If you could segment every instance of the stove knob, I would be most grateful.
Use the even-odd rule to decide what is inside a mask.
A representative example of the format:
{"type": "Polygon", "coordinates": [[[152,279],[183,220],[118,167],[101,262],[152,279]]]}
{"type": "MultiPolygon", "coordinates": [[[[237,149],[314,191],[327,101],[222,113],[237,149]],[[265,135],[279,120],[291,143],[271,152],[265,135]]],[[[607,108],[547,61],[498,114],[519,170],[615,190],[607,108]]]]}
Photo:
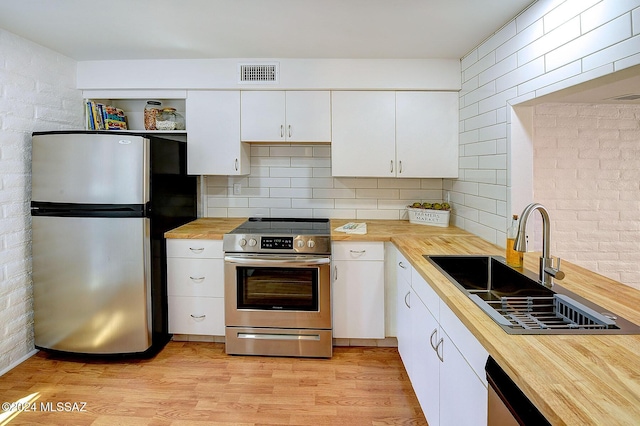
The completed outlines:
{"type": "Polygon", "coordinates": [[[307,244],[308,247],[310,248],[314,248],[315,246],[315,241],[313,240],[309,240],[307,244]]]}
{"type": "Polygon", "coordinates": [[[297,246],[297,248],[303,248],[304,246],[305,245],[303,240],[297,240],[296,244],[297,246]]]}
{"type": "Polygon", "coordinates": [[[257,242],[255,239],[251,238],[249,241],[249,246],[253,247],[256,246],[257,242]]]}
{"type": "Polygon", "coordinates": [[[238,243],[240,247],[242,247],[246,246],[247,242],[243,237],[242,239],[240,239],[238,243]]]}

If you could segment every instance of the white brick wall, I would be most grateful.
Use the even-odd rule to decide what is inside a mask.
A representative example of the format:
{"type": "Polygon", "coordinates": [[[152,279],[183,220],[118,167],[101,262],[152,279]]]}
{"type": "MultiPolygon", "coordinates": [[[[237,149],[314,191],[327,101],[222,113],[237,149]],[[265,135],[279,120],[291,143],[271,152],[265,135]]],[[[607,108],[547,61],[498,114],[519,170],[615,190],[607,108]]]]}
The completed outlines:
{"type": "MultiPolygon", "coordinates": [[[[450,190],[454,209],[453,223],[494,243],[504,246],[507,217],[520,211],[511,211],[511,173],[508,156],[514,149],[510,135],[509,123],[511,106],[632,66],[640,64],[640,0],[539,0],[462,59],[462,90],[460,94],[460,179],[443,181],[443,190],[450,190]]],[[[583,158],[582,162],[588,163],[591,159],[583,158]]]]}
{"type": "Polygon", "coordinates": [[[82,128],[83,122],[82,93],[75,89],[76,62],[72,60],[0,29],[0,373],[18,362],[34,349],[32,299],[30,229],[30,179],[31,133],[35,131],[82,128]]]}
{"type": "Polygon", "coordinates": [[[534,197],[549,209],[553,220],[553,236],[550,247],[553,254],[636,288],[640,289],[640,105],[541,104],[534,108],[534,197]]]}
{"type": "Polygon", "coordinates": [[[207,217],[239,217],[260,216],[283,217],[320,217],[358,219],[408,219],[405,208],[407,204],[417,201],[439,201],[443,199],[442,179],[350,178],[331,178],[330,145],[261,145],[253,144],[251,148],[251,175],[242,177],[207,176],[204,195],[207,217]],[[241,195],[233,195],[233,184],[241,184],[241,195]]]}

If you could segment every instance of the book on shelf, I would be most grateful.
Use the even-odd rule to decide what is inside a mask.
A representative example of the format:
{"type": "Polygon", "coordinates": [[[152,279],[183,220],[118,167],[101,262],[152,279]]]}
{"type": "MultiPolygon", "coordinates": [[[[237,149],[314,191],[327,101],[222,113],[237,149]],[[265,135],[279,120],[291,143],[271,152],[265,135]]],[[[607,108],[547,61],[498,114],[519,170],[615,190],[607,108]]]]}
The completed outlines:
{"type": "Polygon", "coordinates": [[[86,108],[86,117],[87,121],[86,126],[88,130],[127,130],[127,123],[124,111],[116,107],[88,100],[85,102],[86,108]]]}

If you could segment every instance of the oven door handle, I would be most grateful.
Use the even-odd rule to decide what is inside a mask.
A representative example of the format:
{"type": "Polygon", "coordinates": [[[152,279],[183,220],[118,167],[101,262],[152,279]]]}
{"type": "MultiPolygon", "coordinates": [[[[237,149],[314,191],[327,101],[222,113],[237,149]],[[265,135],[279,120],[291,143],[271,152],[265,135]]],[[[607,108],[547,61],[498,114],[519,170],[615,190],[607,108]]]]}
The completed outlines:
{"type": "Polygon", "coordinates": [[[330,257],[326,256],[318,257],[307,257],[285,256],[262,256],[258,257],[250,256],[252,257],[236,256],[224,256],[224,262],[248,265],[261,265],[284,266],[288,265],[301,266],[314,266],[318,265],[329,264],[331,261],[330,257]]]}

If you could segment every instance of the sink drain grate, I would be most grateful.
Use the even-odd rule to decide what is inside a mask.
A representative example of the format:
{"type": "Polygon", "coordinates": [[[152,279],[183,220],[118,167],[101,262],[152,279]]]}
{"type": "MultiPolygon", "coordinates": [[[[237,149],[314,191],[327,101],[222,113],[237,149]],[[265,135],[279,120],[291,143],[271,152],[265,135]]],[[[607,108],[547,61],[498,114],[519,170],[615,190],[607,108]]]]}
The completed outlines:
{"type": "Polygon", "coordinates": [[[615,322],[590,308],[566,296],[556,293],[553,297],[502,297],[499,301],[487,302],[489,304],[515,327],[526,329],[603,329],[615,326],[615,322]]]}

